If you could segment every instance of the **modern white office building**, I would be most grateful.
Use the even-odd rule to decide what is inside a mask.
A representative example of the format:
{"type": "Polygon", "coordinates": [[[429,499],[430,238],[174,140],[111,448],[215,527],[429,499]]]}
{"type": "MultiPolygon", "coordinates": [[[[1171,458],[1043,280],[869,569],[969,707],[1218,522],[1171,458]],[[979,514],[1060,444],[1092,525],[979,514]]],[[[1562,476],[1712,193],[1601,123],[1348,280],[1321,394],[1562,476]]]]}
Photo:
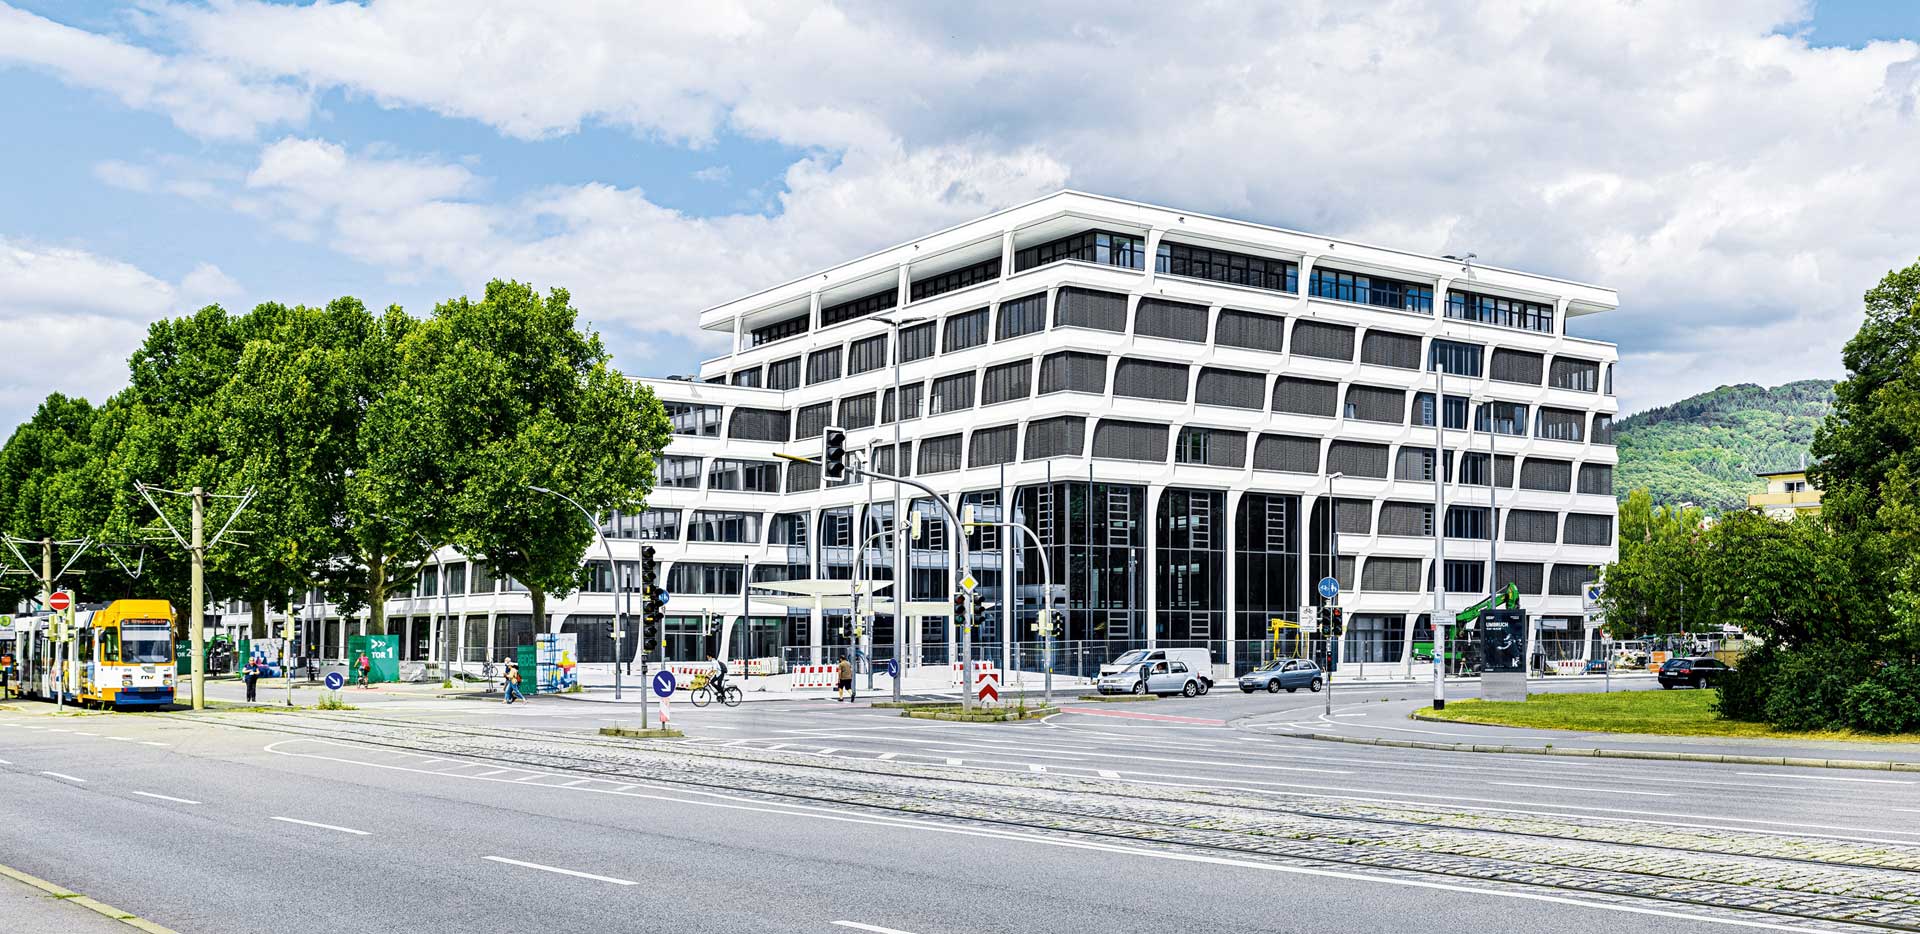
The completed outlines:
{"type": "MultiPolygon", "coordinates": [[[[776,451],[814,455],[829,423],[849,429],[851,446],[881,472],[906,471],[982,521],[1021,523],[1038,535],[1068,596],[1063,648],[1097,662],[1132,646],[1206,646],[1239,668],[1260,657],[1276,620],[1297,621],[1322,602],[1314,582],[1336,575],[1348,624],[1342,668],[1422,670],[1438,576],[1448,614],[1512,581],[1537,619],[1549,657],[1582,657],[1594,637],[1583,619],[1581,584],[1615,556],[1613,345],[1573,336],[1580,318],[1616,307],[1614,290],[1491,266],[1065,190],[705,309],[700,325],[726,336],[731,348],[691,377],[646,380],[669,408],[676,430],[646,512],[612,517],[606,528],[621,563],[651,543],[667,566],[670,657],[702,657],[702,618],[718,620],[731,656],[835,657],[853,638],[846,610],[793,593],[854,577],[855,549],[871,538],[870,577],[890,580],[891,485],[857,482],[822,490],[816,467],[776,460],[776,451]],[[905,443],[894,451],[896,409],[905,443]]],[[[407,658],[429,657],[429,628],[450,603],[464,659],[526,641],[534,629],[526,594],[449,554],[451,574],[388,606],[407,658]]],[[[1026,640],[1042,582],[1038,554],[996,527],[971,532],[972,571],[997,609],[974,636],[987,658],[1026,640]]],[[[943,610],[955,581],[954,531],[922,502],[925,520],[910,549],[909,656],[945,662],[955,635],[943,610]]],[[[585,661],[611,660],[612,583],[600,558],[593,588],[549,603],[551,630],[578,632],[585,661]]],[[[891,654],[894,620],[883,612],[872,623],[876,655],[891,654]]]]}

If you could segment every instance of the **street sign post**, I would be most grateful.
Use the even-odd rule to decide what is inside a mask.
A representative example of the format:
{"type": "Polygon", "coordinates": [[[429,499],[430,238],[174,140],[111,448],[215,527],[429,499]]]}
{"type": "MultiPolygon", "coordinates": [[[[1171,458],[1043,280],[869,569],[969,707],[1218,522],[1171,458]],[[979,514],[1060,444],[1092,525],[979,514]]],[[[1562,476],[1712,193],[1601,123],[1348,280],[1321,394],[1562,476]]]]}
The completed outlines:
{"type": "Polygon", "coordinates": [[[51,610],[58,612],[64,612],[71,608],[73,604],[71,592],[63,590],[53,592],[49,597],[48,605],[51,610]]]}
{"type": "Polygon", "coordinates": [[[676,690],[676,678],[671,670],[662,670],[654,675],[651,682],[651,686],[655,695],[664,700],[670,697],[676,690]]]}
{"type": "Polygon", "coordinates": [[[1321,579],[1318,583],[1318,593],[1322,598],[1330,601],[1338,597],[1340,590],[1338,581],[1335,577],[1329,576],[1321,579]]]}
{"type": "Polygon", "coordinates": [[[344,687],[345,681],[344,675],[338,671],[330,671],[325,675],[324,684],[327,689],[333,691],[339,691],[344,687]]]}

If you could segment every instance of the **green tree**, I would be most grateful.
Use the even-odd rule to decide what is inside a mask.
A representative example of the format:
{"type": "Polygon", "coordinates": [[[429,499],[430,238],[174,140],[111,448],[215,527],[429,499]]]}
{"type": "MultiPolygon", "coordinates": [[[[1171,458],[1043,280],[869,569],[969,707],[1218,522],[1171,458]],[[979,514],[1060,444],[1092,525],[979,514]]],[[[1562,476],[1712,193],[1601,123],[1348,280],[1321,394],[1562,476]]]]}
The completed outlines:
{"type": "Polygon", "coordinates": [[[451,543],[528,587],[536,628],[544,625],[546,597],[571,593],[582,581],[581,557],[594,534],[572,505],[530,489],[536,485],[564,492],[592,511],[639,508],[653,484],[655,456],[671,435],[664,409],[647,389],[615,373],[598,335],[579,328],[566,291],[555,289],[543,297],[524,283],[493,281],[479,302],[464,297],[443,303],[401,342],[403,377],[378,414],[382,425],[413,425],[419,430],[390,440],[411,446],[388,478],[431,498],[451,543]]]}
{"type": "Polygon", "coordinates": [[[1633,490],[1619,508],[1619,559],[1603,570],[1605,585],[1602,601],[1608,634],[1621,639],[1700,629],[1702,622],[1698,605],[1700,586],[1699,542],[1705,514],[1697,508],[1655,506],[1646,490],[1633,490]]]}

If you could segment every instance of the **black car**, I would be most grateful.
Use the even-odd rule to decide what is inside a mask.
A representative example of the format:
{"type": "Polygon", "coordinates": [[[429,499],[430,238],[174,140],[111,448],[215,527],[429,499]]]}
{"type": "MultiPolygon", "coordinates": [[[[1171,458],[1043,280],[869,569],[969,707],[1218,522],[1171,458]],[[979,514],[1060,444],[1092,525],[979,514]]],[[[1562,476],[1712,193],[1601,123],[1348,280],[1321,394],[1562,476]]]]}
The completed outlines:
{"type": "Polygon", "coordinates": [[[1657,674],[1657,680],[1663,688],[1669,689],[1683,685],[1699,688],[1711,687],[1715,681],[1732,672],[1733,668],[1712,657],[1697,657],[1671,658],[1663,664],[1657,674]]]}

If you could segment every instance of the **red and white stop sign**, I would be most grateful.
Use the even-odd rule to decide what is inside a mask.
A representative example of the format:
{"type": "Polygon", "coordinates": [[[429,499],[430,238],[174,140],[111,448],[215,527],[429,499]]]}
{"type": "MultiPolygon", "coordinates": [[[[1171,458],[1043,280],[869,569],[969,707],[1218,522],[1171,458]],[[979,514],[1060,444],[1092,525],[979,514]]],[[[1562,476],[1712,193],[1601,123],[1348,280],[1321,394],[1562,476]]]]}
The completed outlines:
{"type": "Polygon", "coordinates": [[[55,611],[66,611],[72,606],[72,596],[70,592],[62,590],[52,593],[49,598],[49,607],[55,611]]]}

